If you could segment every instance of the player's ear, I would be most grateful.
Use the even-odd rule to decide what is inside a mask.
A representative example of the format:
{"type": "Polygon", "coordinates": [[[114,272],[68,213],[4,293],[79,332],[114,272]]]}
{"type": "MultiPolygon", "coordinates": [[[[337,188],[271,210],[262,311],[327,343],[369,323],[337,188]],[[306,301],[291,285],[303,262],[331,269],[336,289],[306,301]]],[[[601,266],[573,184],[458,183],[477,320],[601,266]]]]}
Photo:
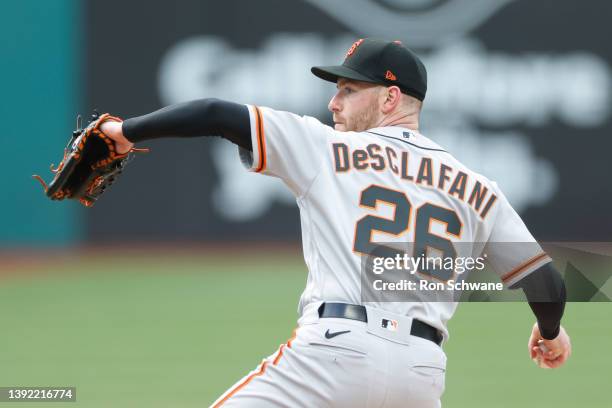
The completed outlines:
{"type": "Polygon", "coordinates": [[[387,114],[391,112],[400,104],[402,96],[401,90],[396,86],[392,86],[384,88],[382,94],[383,98],[383,102],[381,106],[382,113],[387,114]]]}

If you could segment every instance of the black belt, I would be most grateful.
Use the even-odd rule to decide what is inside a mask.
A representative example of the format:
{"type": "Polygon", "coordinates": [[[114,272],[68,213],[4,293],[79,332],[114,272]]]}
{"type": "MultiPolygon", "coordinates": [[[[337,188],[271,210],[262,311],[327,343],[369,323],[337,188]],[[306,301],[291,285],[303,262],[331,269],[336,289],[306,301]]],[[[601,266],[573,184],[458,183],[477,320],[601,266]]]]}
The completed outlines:
{"type": "MultiPolygon", "coordinates": [[[[321,304],[318,310],[320,318],[342,318],[356,320],[364,322],[368,322],[366,307],[359,305],[341,303],[325,303],[321,304]]],[[[440,345],[442,341],[442,335],[437,329],[426,323],[416,319],[412,319],[411,335],[420,337],[431,341],[438,345],[440,345]]]]}

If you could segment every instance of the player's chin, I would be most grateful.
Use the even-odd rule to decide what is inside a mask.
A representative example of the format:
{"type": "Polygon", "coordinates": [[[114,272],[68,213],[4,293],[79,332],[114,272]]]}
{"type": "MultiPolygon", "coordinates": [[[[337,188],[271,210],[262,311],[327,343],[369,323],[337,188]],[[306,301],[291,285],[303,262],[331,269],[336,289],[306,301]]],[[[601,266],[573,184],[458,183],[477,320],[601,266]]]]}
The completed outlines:
{"type": "Polygon", "coordinates": [[[345,124],[343,123],[335,123],[334,125],[334,129],[337,131],[346,131],[347,128],[345,124]]]}

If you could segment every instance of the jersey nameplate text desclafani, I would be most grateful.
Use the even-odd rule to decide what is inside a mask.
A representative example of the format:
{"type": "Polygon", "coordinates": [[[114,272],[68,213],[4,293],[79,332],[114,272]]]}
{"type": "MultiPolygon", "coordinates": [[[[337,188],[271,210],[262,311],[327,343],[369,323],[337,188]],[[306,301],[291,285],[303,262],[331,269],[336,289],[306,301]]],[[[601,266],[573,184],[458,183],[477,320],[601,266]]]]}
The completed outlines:
{"type": "Polygon", "coordinates": [[[409,151],[401,150],[388,146],[383,146],[373,143],[359,149],[352,149],[344,143],[333,143],[331,147],[333,152],[334,166],[336,173],[348,173],[352,171],[385,171],[393,173],[403,181],[429,187],[436,188],[457,199],[466,202],[484,219],[498,198],[483,182],[472,179],[464,171],[455,171],[451,166],[429,157],[416,158],[420,161],[415,171],[409,167],[411,157],[409,151]]]}

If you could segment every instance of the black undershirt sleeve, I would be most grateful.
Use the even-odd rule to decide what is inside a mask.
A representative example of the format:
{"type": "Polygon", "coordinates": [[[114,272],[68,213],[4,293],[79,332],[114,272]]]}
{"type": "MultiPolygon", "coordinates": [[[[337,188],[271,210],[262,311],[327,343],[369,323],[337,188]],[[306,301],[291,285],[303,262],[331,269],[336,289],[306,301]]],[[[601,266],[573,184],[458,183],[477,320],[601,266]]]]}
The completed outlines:
{"type": "Polygon", "coordinates": [[[252,151],[250,120],[248,109],[246,105],[210,98],[206,98],[168,106],[154,112],[125,120],[122,125],[123,134],[130,141],[134,143],[146,140],[165,137],[181,137],[220,136],[243,148],[252,151]]]}
{"type": "Polygon", "coordinates": [[[552,263],[548,263],[515,284],[511,288],[522,288],[526,296],[530,306],[537,320],[541,335],[545,339],[552,339],[556,338],[560,330],[560,324],[564,311],[566,299],[566,290],[564,282],[557,270],[552,265],[552,263]]]}

